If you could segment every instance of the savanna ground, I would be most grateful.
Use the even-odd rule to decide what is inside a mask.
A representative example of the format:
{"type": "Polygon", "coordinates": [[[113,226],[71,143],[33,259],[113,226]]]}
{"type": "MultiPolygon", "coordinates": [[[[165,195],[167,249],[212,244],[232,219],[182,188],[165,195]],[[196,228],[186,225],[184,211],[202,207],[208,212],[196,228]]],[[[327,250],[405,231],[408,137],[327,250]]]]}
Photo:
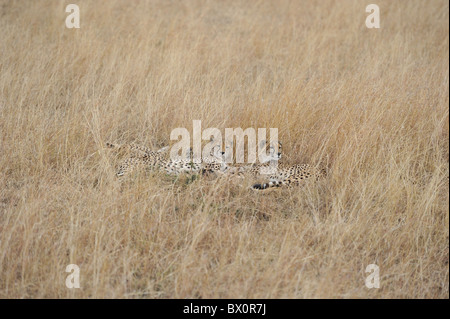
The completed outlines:
{"type": "Polygon", "coordinates": [[[0,10],[0,298],[440,298],[449,298],[449,112],[449,1],[151,1],[2,1],[0,10]],[[105,148],[105,142],[135,142],[155,148],[170,144],[169,134],[176,126],[191,129],[194,119],[202,120],[202,127],[278,128],[286,163],[325,163],[329,172],[326,179],[300,187],[257,193],[245,187],[253,182],[245,179],[243,187],[228,178],[173,178],[160,173],[137,175],[125,183],[114,177],[116,160],[105,148]],[[81,29],[65,29],[65,6],[72,2],[81,6],[81,29]],[[365,6],[373,2],[380,6],[381,29],[367,29],[365,6]],[[81,289],[68,289],[65,285],[67,264],[78,264],[81,272],[81,289]],[[366,265],[377,264],[380,268],[380,290],[365,287],[366,265]]]}

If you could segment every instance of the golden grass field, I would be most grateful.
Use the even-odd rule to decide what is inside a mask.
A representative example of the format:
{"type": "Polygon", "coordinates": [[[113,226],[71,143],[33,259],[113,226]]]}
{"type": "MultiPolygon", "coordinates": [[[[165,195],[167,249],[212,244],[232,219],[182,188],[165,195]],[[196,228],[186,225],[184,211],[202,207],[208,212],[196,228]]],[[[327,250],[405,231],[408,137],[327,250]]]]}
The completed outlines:
{"type": "Polygon", "coordinates": [[[0,1],[0,298],[449,298],[449,1],[366,1],[243,1],[0,1]],[[123,183],[115,175],[117,160],[105,146],[105,142],[135,142],[156,149],[170,144],[169,134],[175,127],[185,127],[191,132],[193,120],[202,120],[202,128],[278,128],[286,163],[326,164],[328,175],[318,182],[299,187],[258,192],[246,188],[255,181],[245,179],[242,186],[227,177],[174,178],[157,172],[137,175],[123,183]],[[66,4],[77,3],[81,11],[81,29],[66,29],[66,4]],[[365,7],[372,2],[380,6],[381,29],[367,29],[365,7]],[[65,285],[67,264],[80,266],[81,289],[68,289],[65,285]],[[365,266],[376,263],[380,268],[380,289],[367,289],[365,266]]]}

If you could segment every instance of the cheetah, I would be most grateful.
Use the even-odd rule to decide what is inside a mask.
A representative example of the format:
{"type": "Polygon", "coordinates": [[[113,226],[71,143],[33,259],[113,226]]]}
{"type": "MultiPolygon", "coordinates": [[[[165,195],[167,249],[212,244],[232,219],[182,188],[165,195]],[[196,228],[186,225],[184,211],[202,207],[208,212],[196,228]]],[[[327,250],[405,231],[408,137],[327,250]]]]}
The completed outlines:
{"type": "MultiPolygon", "coordinates": [[[[317,180],[325,175],[326,173],[325,169],[317,168],[308,164],[287,165],[280,162],[282,155],[282,144],[279,140],[278,145],[278,152],[273,145],[269,145],[269,155],[264,163],[248,165],[247,166],[235,167],[236,170],[231,173],[241,177],[248,175],[258,177],[262,176],[269,181],[261,184],[254,184],[251,188],[255,190],[262,190],[275,187],[299,185],[307,180],[317,180]]],[[[261,141],[261,148],[263,148],[266,141],[261,141]]]]}
{"type": "Polygon", "coordinates": [[[279,164],[275,172],[269,175],[268,182],[260,184],[254,184],[251,189],[258,190],[263,190],[275,187],[299,185],[303,183],[307,180],[318,180],[326,175],[326,170],[322,168],[318,168],[307,164],[303,164],[289,165],[279,164]]]}
{"type": "Polygon", "coordinates": [[[200,173],[204,174],[212,172],[222,172],[226,171],[228,167],[224,160],[224,152],[220,152],[220,147],[217,146],[213,148],[209,157],[205,157],[202,161],[195,161],[191,160],[192,150],[190,148],[187,155],[186,153],[184,158],[176,159],[165,158],[160,152],[151,151],[147,151],[145,155],[141,156],[132,156],[127,158],[120,166],[116,174],[119,178],[129,174],[134,170],[143,168],[150,169],[158,169],[164,171],[169,174],[176,175],[183,173],[200,173]]]}
{"type": "MultiPolygon", "coordinates": [[[[282,143],[278,141],[278,152],[276,152],[275,147],[269,145],[269,155],[264,163],[241,166],[236,165],[231,167],[226,164],[225,157],[225,152],[220,152],[220,145],[213,147],[209,157],[206,157],[200,162],[192,160],[192,149],[190,149],[183,159],[168,159],[165,153],[169,146],[164,147],[157,151],[153,151],[146,147],[132,143],[122,145],[107,143],[107,147],[115,149],[120,153],[129,156],[121,164],[116,174],[119,178],[129,174],[136,169],[144,168],[151,169],[156,168],[170,174],[193,173],[198,174],[218,173],[234,175],[241,177],[245,175],[260,176],[265,176],[269,181],[261,184],[254,184],[251,188],[255,190],[263,190],[276,187],[286,186],[299,185],[307,180],[317,180],[326,175],[326,171],[307,164],[288,165],[280,164],[282,143]]],[[[266,144],[266,141],[260,142],[266,144]]],[[[227,148],[231,147],[227,144],[227,148]]]]}

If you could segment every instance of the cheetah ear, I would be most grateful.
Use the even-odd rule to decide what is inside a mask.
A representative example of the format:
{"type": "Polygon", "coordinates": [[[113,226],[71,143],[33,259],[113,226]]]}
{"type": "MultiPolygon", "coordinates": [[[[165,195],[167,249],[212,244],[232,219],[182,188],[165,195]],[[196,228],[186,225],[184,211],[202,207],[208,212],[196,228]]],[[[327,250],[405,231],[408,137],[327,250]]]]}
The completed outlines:
{"type": "MultiPolygon", "coordinates": [[[[276,146],[277,144],[278,149],[278,153],[281,153],[282,146],[282,142],[281,141],[277,141],[276,146]]],[[[275,150],[275,146],[272,145],[276,145],[274,144],[276,143],[272,144],[271,148],[275,150]]]]}
{"type": "Polygon", "coordinates": [[[220,145],[218,143],[218,141],[216,144],[216,140],[213,135],[212,137],[211,135],[209,142],[210,143],[214,144],[213,145],[212,150],[213,153],[215,149],[215,148],[220,145]]]}
{"type": "Polygon", "coordinates": [[[218,157],[220,156],[221,146],[222,145],[217,144],[212,148],[211,153],[210,155],[213,156],[218,157]]]}
{"type": "Polygon", "coordinates": [[[263,149],[266,145],[267,141],[266,143],[266,140],[261,140],[259,144],[260,149],[263,149]]]}
{"type": "Polygon", "coordinates": [[[271,158],[273,158],[275,153],[275,148],[272,146],[270,146],[269,153],[271,158]]]}

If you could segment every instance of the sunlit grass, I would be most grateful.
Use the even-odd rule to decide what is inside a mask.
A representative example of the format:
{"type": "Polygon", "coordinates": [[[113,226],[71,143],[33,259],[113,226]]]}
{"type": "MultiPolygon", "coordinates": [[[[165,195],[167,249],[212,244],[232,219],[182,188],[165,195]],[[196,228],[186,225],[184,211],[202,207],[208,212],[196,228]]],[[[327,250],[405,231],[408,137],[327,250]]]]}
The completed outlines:
{"type": "Polygon", "coordinates": [[[381,12],[381,29],[366,29],[365,1],[139,1],[80,1],[81,29],[65,29],[65,1],[0,1],[0,296],[6,298],[350,298],[449,298],[449,218],[449,127],[448,123],[449,81],[448,1],[377,1],[381,12]],[[329,174],[324,180],[303,187],[257,193],[247,188],[254,181],[204,177],[173,177],[157,172],[138,175],[123,183],[114,177],[117,161],[105,147],[106,141],[135,142],[157,149],[170,143],[169,134],[176,126],[191,129],[193,120],[201,120],[204,127],[278,128],[286,163],[326,164],[329,174]],[[67,289],[65,283],[67,264],[78,264],[81,272],[81,289],[67,289]],[[380,267],[381,289],[365,288],[366,265],[376,264],[380,267]]]}

